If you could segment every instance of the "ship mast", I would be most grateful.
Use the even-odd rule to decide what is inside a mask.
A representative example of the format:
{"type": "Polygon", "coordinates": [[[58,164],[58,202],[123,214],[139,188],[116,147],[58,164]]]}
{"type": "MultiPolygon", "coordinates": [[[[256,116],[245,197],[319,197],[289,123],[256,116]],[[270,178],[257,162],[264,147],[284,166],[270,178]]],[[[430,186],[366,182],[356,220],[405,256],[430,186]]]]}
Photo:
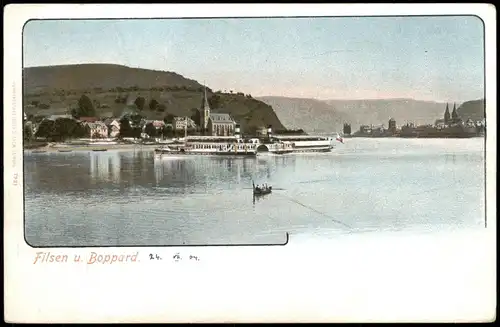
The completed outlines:
{"type": "Polygon", "coordinates": [[[185,144],[187,141],[187,130],[188,118],[186,115],[185,120],[185,127],[184,140],[185,144]]]}

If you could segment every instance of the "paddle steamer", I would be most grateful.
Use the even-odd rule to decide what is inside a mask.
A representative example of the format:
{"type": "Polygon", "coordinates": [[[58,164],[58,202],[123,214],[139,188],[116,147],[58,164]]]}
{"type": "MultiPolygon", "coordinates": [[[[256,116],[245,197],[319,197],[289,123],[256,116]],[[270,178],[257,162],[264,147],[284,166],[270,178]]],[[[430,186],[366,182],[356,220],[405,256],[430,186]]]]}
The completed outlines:
{"type": "MultiPolygon", "coordinates": [[[[258,150],[260,152],[268,152],[274,154],[301,153],[308,152],[330,152],[334,147],[334,138],[326,136],[310,135],[287,135],[273,134],[272,128],[269,126],[267,130],[267,135],[264,141],[259,145],[258,150]]],[[[342,142],[343,142],[338,134],[336,140],[342,142]]]]}
{"type": "Polygon", "coordinates": [[[205,155],[228,156],[256,156],[259,143],[258,138],[242,138],[240,132],[239,125],[235,129],[235,135],[231,136],[188,136],[186,129],[184,138],[162,146],[155,149],[155,154],[166,155],[205,155]]]}
{"type": "Polygon", "coordinates": [[[257,147],[259,143],[258,139],[244,139],[237,135],[233,136],[186,136],[183,141],[174,142],[155,149],[155,154],[168,155],[206,155],[229,156],[256,156],[257,152],[257,147]]]}

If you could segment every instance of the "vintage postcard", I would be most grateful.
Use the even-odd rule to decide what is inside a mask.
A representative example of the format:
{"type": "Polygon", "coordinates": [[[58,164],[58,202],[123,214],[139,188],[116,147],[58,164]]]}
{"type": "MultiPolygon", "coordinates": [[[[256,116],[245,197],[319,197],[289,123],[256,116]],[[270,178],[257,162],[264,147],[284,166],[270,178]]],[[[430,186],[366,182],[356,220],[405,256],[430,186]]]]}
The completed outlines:
{"type": "Polygon", "coordinates": [[[4,198],[5,318],[7,322],[63,323],[108,322],[480,322],[496,320],[496,10],[491,5],[399,5],[391,4],[335,5],[201,4],[179,5],[29,5],[8,5],[4,11],[4,198]]]}

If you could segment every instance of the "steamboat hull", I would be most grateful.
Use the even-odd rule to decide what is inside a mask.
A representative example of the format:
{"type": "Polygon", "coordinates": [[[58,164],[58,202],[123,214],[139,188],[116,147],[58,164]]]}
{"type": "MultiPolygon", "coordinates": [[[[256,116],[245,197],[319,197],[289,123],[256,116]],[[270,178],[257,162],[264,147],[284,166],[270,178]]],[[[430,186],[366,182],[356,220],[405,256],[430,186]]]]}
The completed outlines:
{"type": "Polygon", "coordinates": [[[302,149],[298,148],[293,150],[294,153],[321,153],[332,152],[332,148],[306,148],[302,149]]]}
{"type": "Polygon", "coordinates": [[[279,151],[269,151],[269,153],[274,154],[280,155],[285,154],[290,154],[294,152],[293,150],[288,151],[284,150],[286,151],[281,151],[277,150],[279,151]]]}
{"type": "Polygon", "coordinates": [[[201,156],[222,156],[243,157],[254,157],[258,154],[255,152],[243,152],[225,151],[209,152],[187,151],[171,151],[159,149],[155,149],[155,153],[158,154],[162,155],[185,156],[194,156],[192,155],[201,156]]]}

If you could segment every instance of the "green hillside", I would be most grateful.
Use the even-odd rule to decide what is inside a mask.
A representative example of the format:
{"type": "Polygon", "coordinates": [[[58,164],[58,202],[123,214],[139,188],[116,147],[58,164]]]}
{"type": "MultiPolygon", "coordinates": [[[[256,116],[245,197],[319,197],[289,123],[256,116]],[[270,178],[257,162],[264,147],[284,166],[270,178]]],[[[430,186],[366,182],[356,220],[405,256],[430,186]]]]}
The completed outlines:
{"type": "Polygon", "coordinates": [[[483,98],[478,100],[468,101],[463,103],[457,108],[457,112],[460,117],[464,120],[471,119],[475,121],[481,120],[485,118],[485,102],[483,98]]]}
{"type": "MultiPolygon", "coordinates": [[[[201,106],[204,88],[202,84],[175,73],[127,67],[119,65],[103,64],[84,64],[76,65],[38,67],[24,68],[23,101],[26,114],[34,116],[70,113],[72,108],[78,107],[78,99],[84,94],[90,98],[95,105],[97,117],[118,117],[131,108],[137,109],[141,114],[149,119],[162,119],[169,114],[177,116],[192,116],[192,110],[201,106]],[[144,98],[144,106],[141,111],[134,103],[138,97],[144,98]],[[156,103],[150,106],[151,101],[156,103]]],[[[284,129],[272,107],[243,93],[215,93],[207,86],[207,93],[213,112],[222,112],[229,113],[241,126],[244,131],[271,124],[276,129],[284,129]]]]}

